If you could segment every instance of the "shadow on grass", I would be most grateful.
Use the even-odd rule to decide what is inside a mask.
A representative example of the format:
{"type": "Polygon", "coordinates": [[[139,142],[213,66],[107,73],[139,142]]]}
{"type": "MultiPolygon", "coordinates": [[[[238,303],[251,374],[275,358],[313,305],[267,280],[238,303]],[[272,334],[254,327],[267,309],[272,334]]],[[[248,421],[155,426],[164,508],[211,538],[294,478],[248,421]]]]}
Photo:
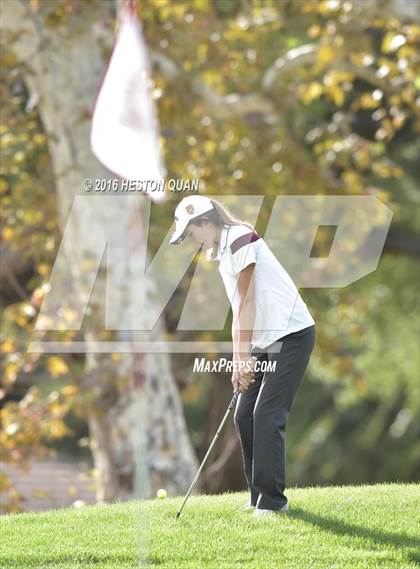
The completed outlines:
{"type": "Polygon", "coordinates": [[[355,525],[346,523],[342,521],[324,517],[305,511],[300,508],[292,508],[290,516],[311,524],[320,528],[343,536],[352,537],[358,537],[373,541],[380,544],[391,546],[403,552],[411,562],[415,563],[420,565],[420,540],[405,534],[394,534],[381,531],[368,529],[355,525]]]}

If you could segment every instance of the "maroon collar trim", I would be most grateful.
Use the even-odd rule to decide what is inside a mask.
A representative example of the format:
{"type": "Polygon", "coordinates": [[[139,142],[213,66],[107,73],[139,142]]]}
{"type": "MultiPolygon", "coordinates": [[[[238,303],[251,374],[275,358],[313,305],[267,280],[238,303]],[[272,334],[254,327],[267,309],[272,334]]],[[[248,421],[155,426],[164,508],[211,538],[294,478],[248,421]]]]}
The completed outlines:
{"type": "Polygon", "coordinates": [[[236,252],[241,248],[246,245],[259,239],[260,239],[260,237],[255,230],[251,232],[241,236],[236,239],[231,243],[230,248],[233,255],[236,252]]]}

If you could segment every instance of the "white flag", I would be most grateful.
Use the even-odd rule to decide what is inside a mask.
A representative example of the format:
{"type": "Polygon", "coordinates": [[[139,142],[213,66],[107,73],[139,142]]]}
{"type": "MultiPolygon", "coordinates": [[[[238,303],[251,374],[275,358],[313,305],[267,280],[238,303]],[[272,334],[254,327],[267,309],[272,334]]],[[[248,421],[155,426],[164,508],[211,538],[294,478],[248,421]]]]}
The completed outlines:
{"type": "MultiPolygon", "coordinates": [[[[118,33],[107,71],[98,95],[92,118],[91,143],[93,152],[101,163],[114,174],[127,180],[152,181],[162,182],[166,172],[162,160],[159,145],[158,125],[151,93],[151,82],[147,51],[143,38],[140,23],[136,15],[133,5],[129,3],[123,7],[120,13],[118,33]]],[[[147,191],[148,195],[155,201],[164,199],[165,195],[163,191],[147,191]]]]}

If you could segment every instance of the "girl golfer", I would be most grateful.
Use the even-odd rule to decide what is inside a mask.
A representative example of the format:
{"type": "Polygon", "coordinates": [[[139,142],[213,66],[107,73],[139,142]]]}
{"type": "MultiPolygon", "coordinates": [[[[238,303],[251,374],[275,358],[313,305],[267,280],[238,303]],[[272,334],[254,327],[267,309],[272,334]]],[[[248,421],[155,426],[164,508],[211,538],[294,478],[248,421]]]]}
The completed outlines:
{"type": "Polygon", "coordinates": [[[184,198],[178,205],[174,214],[176,226],[169,243],[178,245],[188,236],[206,246],[208,260],[219,260],[219,269],[233,312],[232,332],[234,371],[232,377],[233,388],[240,391],[235,410],[234,421],[241,443],[245,474],[251,498],[244,509],[254,509],[254,517],[279,512],[288,513],[288,503],[285,493],[285,431],[293,400],[308,363],[315,341],[315,323],[291,278],[264,241],[249,224],[237,219],[217,200],[195,195],[184,198]],[[264,372],[258,370],[257,362],[267,361],[264,372]]]}

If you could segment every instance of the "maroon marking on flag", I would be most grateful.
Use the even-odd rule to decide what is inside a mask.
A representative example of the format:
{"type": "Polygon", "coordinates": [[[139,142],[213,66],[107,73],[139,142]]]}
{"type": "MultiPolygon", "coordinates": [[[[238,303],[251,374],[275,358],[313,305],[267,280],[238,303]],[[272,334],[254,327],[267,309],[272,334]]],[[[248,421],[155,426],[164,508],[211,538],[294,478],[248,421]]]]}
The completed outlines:
{"type": "Polygon", "coordinates": [[[234,240],[230,246],[232,254],[233,254],[241,248],[246,245],[259,239],[260,239],[260,236],[256,233],[258,232],[254,231],[239,237],[235,240],[234,240]]]}

